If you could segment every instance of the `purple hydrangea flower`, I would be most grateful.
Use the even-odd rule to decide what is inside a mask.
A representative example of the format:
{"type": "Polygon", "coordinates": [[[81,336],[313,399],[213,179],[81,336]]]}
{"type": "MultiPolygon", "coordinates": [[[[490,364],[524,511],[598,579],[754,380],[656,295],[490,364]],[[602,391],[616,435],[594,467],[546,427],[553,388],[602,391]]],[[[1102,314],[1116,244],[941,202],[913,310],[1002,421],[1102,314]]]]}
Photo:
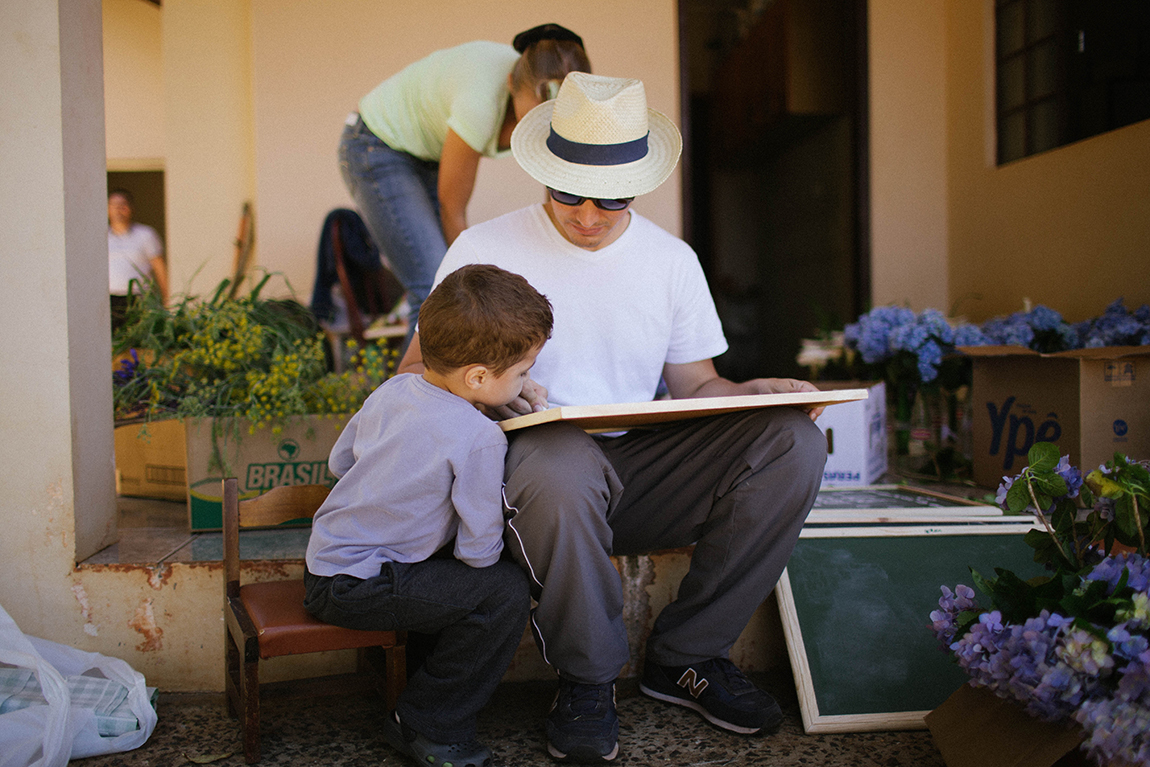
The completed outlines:
{"type": "Polygon", "coordinates": [[[1055,472],[1061,476],[1068,487],[1068,491],[1065,497],[1074,498],[1078,496],[1084,479],[1080,470],[1076,467],[1069,464],[1069,455],[1063,455],[1055,468],[1055,472]]]}
{"type": "Polygon", "coordinates": [[[1004,476],[1002,481],[997,490],[995,499],[997,505],[1005,509],[1007,508],[1006,503],[1007,494],[1018,477],[1012,477],[1004,476]]]}

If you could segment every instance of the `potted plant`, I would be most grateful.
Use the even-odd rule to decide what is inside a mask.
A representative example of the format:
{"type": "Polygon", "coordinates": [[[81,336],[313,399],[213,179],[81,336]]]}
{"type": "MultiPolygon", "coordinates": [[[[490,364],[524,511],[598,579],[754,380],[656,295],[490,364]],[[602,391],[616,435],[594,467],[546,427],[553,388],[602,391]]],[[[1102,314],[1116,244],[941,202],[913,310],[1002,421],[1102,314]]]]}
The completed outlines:
{"type": "Polygon", "coordinates": [[[1031,531],[1025,539],[1050,574],[1026,582],[1007,570],[997,568],[993,577],[972,572],[973,584],[989,599],[989,608],[979,606],[971,586],[943,587],[938,610],[931,613],[933,632],[971,678],[971,684],[1018,703],[1031,715],[1043,721],[1077,723],[1083,734],[1082,749],[1099,765],[1150,765],[1150,561],[1147,557],[1147,539],[1150,535],[1150,476],[1147,462],[1136,462],[1121,454],[1084,477],[1052,443],[1036,443],[1028,454],[1029,465],[1016,477],[1004,478],[997,499],[1010,512],[1032,511],[1043,529],[1031,531]]]}
{"type": "Polygon", "coordinates": [[[143,424],[136,429],[146,438],[149,426],[159,420],[179,419],[184,427],[177,439],[184,464],[192,530],[218,528],[218,479],[223,476],[240,476],[243,492],[254,493],[278,484],[335,481],[326,472],[326,457],[339,428],[377,386],[394,373],[395,352],[384,346],[351,344],[350,363],[341,374],[332,372],[324,335],[310,311],[295,301],[264,298],[260,295],[273,275],[267,274],[246,296],[228,298],[229,281],[224,281],[207,301],[186,296],[167,308],[152,292],[131,296],[125,324],[114,337],[113,350],[121,360],[113,375],[116,424],[143,424]]]}

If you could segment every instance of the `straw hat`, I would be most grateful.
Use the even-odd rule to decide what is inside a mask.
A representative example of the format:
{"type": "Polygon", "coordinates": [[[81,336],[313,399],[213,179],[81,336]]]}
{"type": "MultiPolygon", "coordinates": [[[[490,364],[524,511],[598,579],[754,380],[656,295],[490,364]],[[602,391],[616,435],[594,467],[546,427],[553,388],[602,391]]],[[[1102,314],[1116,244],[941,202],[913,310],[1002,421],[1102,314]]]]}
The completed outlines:
{"type": "Polygon", "coordinates": [[[665,115],[648,108],[643,84],[640,80],[599,76],[581,72],[571,72],[566,76],[555,99],[537,106],[521,119],[512,134],[511,143],[514,156],[524,170],[536,180],[554,189],[576,195],[597,198],[622,198],[645,194],[657,188],[675,169],[681,150],[681,137],[676,127],[665,115]]]}

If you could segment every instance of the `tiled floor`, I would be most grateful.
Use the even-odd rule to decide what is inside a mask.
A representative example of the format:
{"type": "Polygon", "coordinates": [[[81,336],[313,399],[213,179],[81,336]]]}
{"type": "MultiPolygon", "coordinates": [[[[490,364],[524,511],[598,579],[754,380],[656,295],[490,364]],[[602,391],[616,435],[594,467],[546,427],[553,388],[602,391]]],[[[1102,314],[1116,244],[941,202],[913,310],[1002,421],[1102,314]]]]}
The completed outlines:
{"type": "MultiPolygon", "coordinates": [[[[787,677],[759,676],[757,681],[778,697],[787,717],[779,733],[764,737],[737,736],[711,727],[694,713],[638,695],[633,682],[619,686],[620,754],[613,764],[688,767],[710,765],[769,765],[776,767],[946,767],[927,731],[884,732],[811,735],[804,734],[792,683],[787,677]]],[[[312,690],[297,689],[294,695],[265,699],[261,765],[356,767],[363,765],[412,765],[382,741],[377,723],[384,714],[382,699],[372,696],[314,695],[312,690]]],[[[76,761],[77,767],[165,767],[195,763],[237,767],[244,764],[237,722],[227,717],[221,695],[162,694],[158,704],[159,724],[148,742],[133,752],[76,761]]],[[[503,684],[479,719],[479,737],[494,750],[496,766],[531,767],[554,764],[547,754],[543,734],[544,715],[554,692],[553,683],[520,682],[503,684]]]]}

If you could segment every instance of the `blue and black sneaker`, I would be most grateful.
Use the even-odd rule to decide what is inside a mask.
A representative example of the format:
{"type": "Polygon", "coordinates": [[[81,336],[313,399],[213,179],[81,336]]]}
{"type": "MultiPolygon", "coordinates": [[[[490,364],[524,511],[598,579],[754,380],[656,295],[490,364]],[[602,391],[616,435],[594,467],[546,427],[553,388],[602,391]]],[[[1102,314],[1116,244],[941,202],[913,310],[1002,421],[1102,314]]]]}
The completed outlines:
{"type": "Polygon", "coordinates": [[[596,684],[584,684],[560,678],[558,692],[547,717],[546,726],[549,754],[562,762],[595,763],[609,761],[617,757],[619,728],[615,702],[614,683],[596,684]]]}
{"type": "Polygon", "coordinates": [[[780,727],[783,717],[780,707],[771,696],[756,686],[727,658],[716,658],[686,666],[662,666],[648,662],[645,666],[639,690],[647,696],[694,710],[714,725],[733,732],[744,734],[772,733],[780,727]]]}

